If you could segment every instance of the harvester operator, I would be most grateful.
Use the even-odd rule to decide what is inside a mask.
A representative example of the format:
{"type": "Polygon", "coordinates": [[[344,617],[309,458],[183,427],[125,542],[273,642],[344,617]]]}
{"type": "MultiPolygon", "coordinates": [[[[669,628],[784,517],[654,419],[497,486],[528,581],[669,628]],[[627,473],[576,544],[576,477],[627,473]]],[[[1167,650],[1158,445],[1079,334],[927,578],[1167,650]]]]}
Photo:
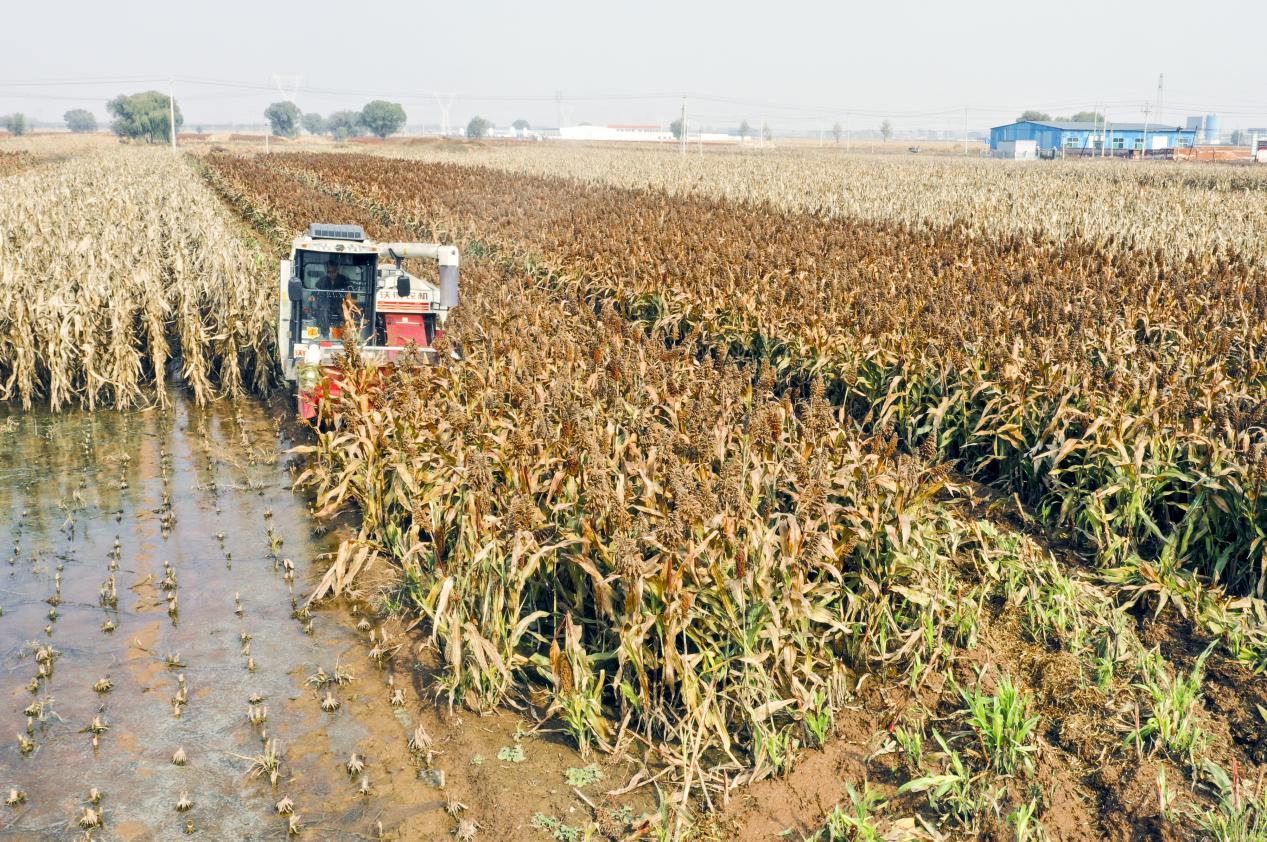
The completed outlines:
{"type": "MultiPolygon", "coordinates": [[[[341,338],[343,319],[342,301],[345,296],[333,295],[318,295],[317,300],[317,314],[321,328],[333,338],[341,338]]],[[[339,264],[332,259],[326,262],[324,276],[317,282],[317,289],[326,292],[347,292],[353,287],[352,279],[341,273],[339,264]]]]}
{"type": "Polygon", "coordinates": [[[333,260],[328,260],[325,265],[325,277],[319,281],[318,288],[324,290],[346,290],[350,288],[352,280],[348,278],[339,271],[339,264],[333,260]]]}

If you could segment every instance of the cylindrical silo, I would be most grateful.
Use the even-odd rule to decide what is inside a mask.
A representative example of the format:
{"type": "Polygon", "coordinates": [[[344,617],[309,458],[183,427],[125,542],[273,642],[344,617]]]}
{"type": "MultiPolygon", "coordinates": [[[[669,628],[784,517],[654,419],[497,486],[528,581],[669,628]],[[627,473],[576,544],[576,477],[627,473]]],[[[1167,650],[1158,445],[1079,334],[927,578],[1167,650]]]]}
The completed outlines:
{"type": "Polygon", "coordinates": [[[1204,135],[1203,142],[1208,145],[1216,145],[1220,143],[1221,133],[1221,120],[1219,116],[1214,114],[1209,114],[1205,116],[1204,125],[1204,135]]]}

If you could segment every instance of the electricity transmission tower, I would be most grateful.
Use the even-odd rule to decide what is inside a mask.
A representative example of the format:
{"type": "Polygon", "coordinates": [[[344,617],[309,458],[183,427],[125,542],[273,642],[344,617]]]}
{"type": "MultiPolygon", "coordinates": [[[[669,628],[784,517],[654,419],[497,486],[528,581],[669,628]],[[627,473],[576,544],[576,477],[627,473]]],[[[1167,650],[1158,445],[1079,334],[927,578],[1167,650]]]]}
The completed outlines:
{"type": "Polygon", "coordinates": [[[296,96],[298,92],[302,87],[304,79],[303,75],[288,75],[272,74],[272,80],[274,85],[277,89],[284,100],[296,104],[296,96]]]}
{"type": "Polygon", "coordinates": [[[451,130],[450,121],[451,108],[456,96],[455,92],[443,94],[433,92],[433,95],[440,109],[441,117],[440,132],[441,136],[448,136],[451,130]]]}

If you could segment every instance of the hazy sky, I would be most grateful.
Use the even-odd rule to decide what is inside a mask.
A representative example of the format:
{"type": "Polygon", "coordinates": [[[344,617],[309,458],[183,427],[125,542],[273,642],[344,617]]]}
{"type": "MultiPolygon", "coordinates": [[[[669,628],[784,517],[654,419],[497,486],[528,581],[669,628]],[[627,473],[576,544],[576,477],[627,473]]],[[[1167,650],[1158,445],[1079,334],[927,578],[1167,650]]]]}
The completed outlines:
{"type": "Polygon", "coordinates": [[[540,126],[558,124],[557,92],[562,91],[564,122],[667,122],[678,113],[681,93],[689,93],[690,121],[730,127],[743,118],[780,129],[820,129],[846,118],[851,128],[875,128],[886,115],[899,127],[962,128],[965,105],[972,128],[1006,122],[1027,106],[1064,114],[1101,104],[1115,121],[1142,119],[1142,104],[1155,99],[1158,74],[1164,73],[1167,122],[1206,110],[1222,114],[1224,129],[1267,124],[1267,4],[1259,0],[1226,0],[1213,8],[1191,0],[1135,2],[1065,0],[961,3],[876,0],[865,2],[628,2],[325,2],[175,2],[22,2],[5,7],[6,35],[0,55],[0,114],[18,110],[37,120],[57,120],[67,108],[86,107],[105,119],[104,101],[118,93],[165,87],[170,75],[188,126],[231,121],[262,122],[262,108],[281,97],[273,86],[273,74],[303,76],[296,102],[306,111],[330,112],[380,97],[402,102],[412,124],[439,122],[433,91],[457,93],[451,120],[459,126],[477,112],[502,125],[521,116],[540,126]]]}

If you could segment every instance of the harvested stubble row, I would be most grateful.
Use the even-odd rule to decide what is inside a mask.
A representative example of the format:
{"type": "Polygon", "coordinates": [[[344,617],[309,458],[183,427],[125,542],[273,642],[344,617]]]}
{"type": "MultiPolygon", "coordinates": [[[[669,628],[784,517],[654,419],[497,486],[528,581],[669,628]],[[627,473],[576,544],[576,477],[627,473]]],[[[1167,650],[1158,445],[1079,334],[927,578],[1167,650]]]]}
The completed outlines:
{"type": "Polygon", "coordinates": [[[0,400],[20,399],[25,407],[44,399],[54,410],[71,404],[127,406],[162,399],[170,361],[179,361],[179,375],[199,400],[269,386],[275,362],[273,274],[260,253],[244,245],[231,230],[231,220],[184,160],[158,150],[118,149],[88,153],[51,169],[14,176],[0,184],[0,356],[0,400]]]}
{"type": "Polygon", "coordinates": [[[972,477],[1015,492],[1047,522],[1069,528],[1127,582],[1146,584],[1187,566],[1240,593],[1262,593],[1267,569],[1267,436],[1267,274],[1236,254],[1192,254],[1178,263],[1161,253],[1018,235],[984,240],[966,228],[842,221],[692,197],[578,184],[568,180],[510,175],[486,169],[340,155],[286,155],[275,162],[376,206],[379,217],[513,250],[629,316],[703,340],[733,356],[770,361],[784,383],[802,386],[816,376],[826,379],[829,396],[877,427],[891,420],[912,446],[933,435],[936,449],[972,477]]]}
{"type": "MultiPolygon", "coordinates": [[[[815,387],[803,403],[772,393],[772,369],[758,380],[671,329],[645,332],[608,308],[599,317],[578,290],[562,291],[551,279],[496,272],[488,261],[465,265],[467,296],[453,330],[466,356],[439,368],[399,368],[384,390],[354,363],[345,373],[349,389],[331,407],[337,424],[319,436],[307,476],[326,514],[355,503],[365,517],[360,540],[345,545],[319,593],[345,588],[368,569],[404,571],[393,595],[426,617],[444,658],[442,690],[473,707],[494,706],[526,688],[563,720],[581,745],[641,733],[651,762],[676,765],[679,782],[711,791],[788,767],[800,744],[817,744],[863,672],[889,687],[885,703],[958,661],[958,647],[980,647],[992,600],[1002,600],[1039,652],[1052,645],[1067,657],[1058,700],[1040,708],[1063,732],[1067,695],[1077,688],[1087,764],[1122,763],[1128,752],[1107,711],[1090,717],[1103,688],[1132,707],[1145,730],[1173,714],[1148,695],[1175,673],[1132,635],[1110,594],[1070,579],[1050,562],[961,522],[930,498],[945,477],[932,452],[905,454],[890,431],[867,437],[815,387]]],[[[972,803],[935,797],[922,807],[917,786],[893,804],[977,831],[1031,798],[1021,780],[998,772],[965,710],[950,717],[966,727],[904,776],[967,761],[972,803]]],[[[258,225],[285,229],[304,224],[296,206],[356,222],[382,237],[384,214],[343,205],[254,161],[212,156],[207,172],[258,225]]],[[[1191,765],[1191,747],[1149,731],[1138,743],[1191,765]]],[[[1054,745],[1042,745],[1042,763],[1067,781],[1081,775],[1054,745]]],[[[994,646],[987,657],[1023,673],[1028,670],[1010,649],[994,646]]],[[[1239,755],[1222,734],[1215,757],[1224,766],[1239,755]]],[[[1176,713],[1188,723],[1200,708],[1194,698],[1176,713]]],[[[1002,704],[979,687],[972,704],[1002,704]]],[[[1107,836],[1129,835],[1132,817],[1107,836]]]]}

